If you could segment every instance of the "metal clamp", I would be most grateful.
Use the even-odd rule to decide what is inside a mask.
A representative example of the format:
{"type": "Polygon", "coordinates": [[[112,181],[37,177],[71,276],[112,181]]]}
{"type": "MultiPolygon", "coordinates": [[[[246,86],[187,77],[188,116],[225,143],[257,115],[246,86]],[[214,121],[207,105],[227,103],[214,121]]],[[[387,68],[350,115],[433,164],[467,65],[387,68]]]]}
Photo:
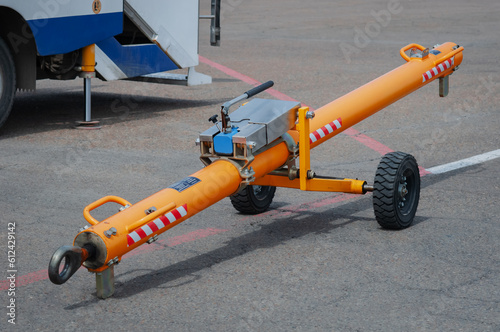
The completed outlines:
{"type": "Polygon", "coordinates": [[[118,264],[120,260],[119,260],[118,256],[110,260],[107,264],[110,268],[113,264],[114,265],[118,264]]]}
{"type": "Polygon", "coordinates": [[[110,229],[103,232],[104,234],[107,238],[111,238],[111,236],[116,236],[117,234],[117,229],[114,227],[110,228],[110,229]]]}

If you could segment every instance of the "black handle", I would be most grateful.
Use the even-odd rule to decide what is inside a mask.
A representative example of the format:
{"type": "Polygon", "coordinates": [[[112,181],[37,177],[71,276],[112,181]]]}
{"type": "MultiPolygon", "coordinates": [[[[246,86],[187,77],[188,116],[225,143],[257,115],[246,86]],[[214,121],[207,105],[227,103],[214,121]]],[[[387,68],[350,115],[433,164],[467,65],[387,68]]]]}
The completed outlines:
{"type": "Polygon", "coordinates": [[[249,98],[261,92],[262,92],[271,87],[275,84],[274,83],[273,81],[269,81],[267,82],[262,84],[244,93],[249,97],[246,98],[249,98]]]}
{"type": "Polygon", "coordinates": [[[209,122],[213,122],[214,124],[218,122],[217,117],[218,119],[218,115],[216,114],[214,115],[208,119],[209,122]]]}

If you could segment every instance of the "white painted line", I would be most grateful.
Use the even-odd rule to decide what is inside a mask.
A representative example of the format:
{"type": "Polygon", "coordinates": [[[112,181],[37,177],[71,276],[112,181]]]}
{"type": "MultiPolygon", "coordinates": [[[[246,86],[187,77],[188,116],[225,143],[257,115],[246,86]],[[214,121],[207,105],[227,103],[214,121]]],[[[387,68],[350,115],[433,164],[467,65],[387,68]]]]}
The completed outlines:
{"type": "Polygon", "coordinates": [[[427,171],[433,174],[440,174],[478,164],[491,160],[498,158],[500,158],[500,149],[479,155],[464,159],[454,162],[426,169],[427,171]]]}

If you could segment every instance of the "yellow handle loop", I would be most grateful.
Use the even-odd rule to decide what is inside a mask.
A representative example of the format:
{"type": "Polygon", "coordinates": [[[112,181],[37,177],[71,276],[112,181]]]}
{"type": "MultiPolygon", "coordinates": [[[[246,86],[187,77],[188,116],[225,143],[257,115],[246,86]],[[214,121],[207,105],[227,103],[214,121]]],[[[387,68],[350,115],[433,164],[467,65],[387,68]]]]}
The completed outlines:
{"type": "Polygon", "coordinates": [[[92,225],[96,225],[100,222],[99,221],[92,217],[90,213],[90,211],[91,211],[105,204],[110,202],[114,202],[122,205],[123,206],[129,205],[133,205],[121,197],[115,196],[106,196],[90,204],[84,208],[83,215],[86,220],[92,225]]]}

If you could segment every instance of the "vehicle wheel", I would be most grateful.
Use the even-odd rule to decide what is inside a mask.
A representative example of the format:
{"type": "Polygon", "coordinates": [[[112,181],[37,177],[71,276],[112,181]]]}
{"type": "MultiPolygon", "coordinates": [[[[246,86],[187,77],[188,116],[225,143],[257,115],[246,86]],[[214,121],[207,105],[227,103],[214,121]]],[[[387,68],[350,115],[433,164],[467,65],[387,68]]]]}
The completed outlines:
{"type": "Polygon", "coordinates": [[[274,195],[275,195],[276,187],[272,186],[266,186],[248,185],[242,190],[236,194],[230,196],[231,203],[235,209],[244,214],[256,214],[261,213],[267,210],[272,202],[274,195]]]}
{"type": "Polygon", "coordinates": [[[403,229],[409,227],[413,221],[418,206],[420,189],[420,178],[418,166],[414,157],[408,154],[401,152],[392,152],[387,154],[381,159],[376,172],[374,183],[373,204],[376,220],[383,228],[390,229],[403,229]]]}
{"type": "Polygon", "coordinates": [[[10,51],[8,47],[4,41],[0,37],[0,128],[6,120],[10,113],[12,106],[16,89],[16,82],[15,67],[13,59],[10,51]]]}

